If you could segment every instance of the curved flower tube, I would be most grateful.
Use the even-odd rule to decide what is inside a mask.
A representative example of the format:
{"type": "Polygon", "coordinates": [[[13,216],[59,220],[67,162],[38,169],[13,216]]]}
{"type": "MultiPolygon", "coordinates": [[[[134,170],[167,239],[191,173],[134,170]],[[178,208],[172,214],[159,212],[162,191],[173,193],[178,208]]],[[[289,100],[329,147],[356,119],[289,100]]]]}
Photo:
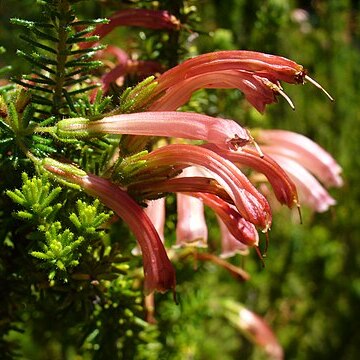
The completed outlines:
{"type": "Polygon", "coordinates": [[[225,225],[230,233],[235,237],[237,241],[245,245],[250,246],[258,246],[259,240],[258,232],[253,224],[245,220],[238,212],[235,208],[218,197],[214,195],[202,193],[190,193],[190,195],[194,196],[202,200],[204,204],[212,208],[225,225]]]}
{"type": "Polygon", "coordinates": [[[68,137],[73,136],[90,136],[93,134],[120,134],[173,137],[201,140],[215,143],[222,148],[229,148],[234,150],[245,145],[250,142],[252,138],[247,130],[231,120],[216,118],[201,114],[186,112],[165,111],[163,112],[147,112],[116,115],[107,117],[97,121],[90,121],[82,118],[66,119],[57,123],[57,132],[58,136],[68,137]]]}
{"type": "Polygon", "coordinates": [[[247,100],[261,113],[263,113],[266,105],[277,101],[275,94],[280,93],[280,87],[277,92],[274,86],[270,86],[267,80],[246,71],[236,70],[225,70],[223,71],[215,71],[195,76],[178,82],[165,91],[165,93],[148,108],[152,111],[175,110],[188,102],[194,92],[200,89],[207,88],[222,88],[227,89],[236,88],[240,90],[244,93],[247,100]]]}
{"type": "Polygon", "coordinates": [[[215,87],[238,88],[244,92],[248,100],[258,111],[263,112],[266,104],[276,101],[275,95],[279,94],[285,97],[293,109],[294,107],[287,95],[283,92],[279,81],[284,81],[293,84],[302,84],[307,80],[320,89],[332,100],[331,96],[317,83],[306,74],[306,70],[300,65],[295,62],[280,56],[273,55],[250,51],[233,50],[231,51],[221,51],[200,55],[186,61],[165,72],[156,80],[158,84],[151,99],[158,99],[149,106],[151,110],[167,110],[167,106],[172,109],[187,101],[192,91],[205,87],[215,87]],[[171,97],[175,94],[180,97],[178,101],[172,102],[171,97]],[[164,96],[164,100],[159,99],[160,95],[164,96]],[[184,92],[180,91],[184,87],[184,92]]]}
{"type": "Polygon", "coordinates": [[[265,232],[271,226],[271,211],[268,203],[264,196],[260,194],[241,171],[233,164],[229,161],[223,158],[214,152],[204,148],[192,145],[186,145],[174,144],[157,149],[146,155],[142,159],[147,161],[146,173],[153,169],[157,169],[162,166],[168,166],[184,168],[190,166],[199,166],[209,170],[216,181],[221,185],[230,196],[241,215],[247,220],[256,225],[261,227],[265,232]]]}
{"type": "Polygon", "coordinates": [[[58,162],[52,159],[43,159],[43,168],[50,173],[73,184],[79,185],[84,191],[90,195],[100,199],[101,202],[112,210],[127,223],[137,240],[142,253],[145,279],[144,287],[147,294],[153,292],[154,290],[163,292],[169,289],[175,289],[176,282],[174,270],[159,236],[151,221],[144,211],[126,192],[116,185],[107,180],[92,174],[84,174],[81,176],[78,169],[74,168],[78,173],[69,170],[69,166],[58,162]]]}
{"type": "Polygon", "coordinates": [[[277,200],[282,204],[286,204],[290,209],[295,205],[299,206],[297,192],[295,184],[283,169],[270,157],[265,153],[264,157],[259,157],[258,152],[254,151],[255,150],[245,148],[240,151],[233,152],[221,149],[212,144],[207,144],[202,146],[210,149],[239,166],[248,166],[257,171],[265,175],[272,187],[277,200]]]}

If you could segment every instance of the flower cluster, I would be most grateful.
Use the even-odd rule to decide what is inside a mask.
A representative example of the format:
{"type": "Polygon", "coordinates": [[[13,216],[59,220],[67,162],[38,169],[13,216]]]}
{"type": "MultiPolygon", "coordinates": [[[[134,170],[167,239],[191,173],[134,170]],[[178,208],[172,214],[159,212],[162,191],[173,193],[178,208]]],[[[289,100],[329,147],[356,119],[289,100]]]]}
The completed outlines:
{"type": "Polygon", "coordinates": [[[279,81],[298,84],[310,79],[301,65],[282,57],[247,51],[224,51],[202,55],[188,60],[149,82],[153,90],[147,97],[141,97],[140,107],[148,111],[111,115],[98,120],[79,118],[64,119],[58,123],[54,130],[58,138],[78,138],[102,136],[107,134],[130,135],[134,137],[166,137],[169,143],[153,142],[156,146],[150,151],[144,151],[135,156],[135,166],[125,182],[118,175],[125,158],[120,153],[109,179],[105,179],[92,174],[74,175],[72,171],[62,169],[62,165],[49,160],[43,165],[47,171],[80,185],[89,194],[98,198],[127,222],[136,236],[143,256],[146,292],[163,291],[175,287],[175,275],[163,244],[164,201],[156,205],[157,213],[141,207],[135,200],[150,203],[171,193],[176,193],[178,202],[177,246],[188,244],[206,246],[207,230],[204,215],[204,205],[213,209],[219,220],[223,241],[223,255],[246,252],[250,246],[258,249],[259,241],[258,231],[267,232],[272,225],[272,211],[267,199],[243,172],[244,167],[263,174],[271,185],[276,199],[290,208],[297,207],[302,203],[309,205],[316,211],[323,211],[335,203],[315,176],[327,186],[341,186],[340,168],[330,155],[309,139],[297,134],[276,130],[255,130],[253,134],[232,120],[217,118],[195,113],[175,111],[187,101],[195,90],[206,87],[238,88],[243,91],[248,101],[260,112],[264,111],[265,105],[275,101],[278,94],[284,95],[279,81]]]}
{"type": "MultiPolygon", "coordinates": [[[[55,56],[56,61],[36,54],[29,58],[33,64],[39,65],[42,70],[17,82],[25,87],[9,98],[0,94],[0,130],[7,136],[3,142],[6,156],[16,156],[18,150],[34,163],[38,172],[83,191],[111,210],[128,225],[138,242],[132,254],[142,254],[148,320],[151,321],[155,291],[176,290],[175,270],[170,259],[179,247],[192,246],[207,248],[208,232],[204,210],[206,206],[216,214],[221,236],[221,249],[216,253],[182,251],[182,256],[193,255],[196,259],[213,262],[225,268],[238,279],[247,280],[250,275],[223,259],[238,253],[247,255],[253,248],[261,259],[260,242],[264,236],[267,244],[274,213],[274,201],[291,209],[306,205],[316,212],[327,211],[335,202],[326,188],[342,186],[341,169],[329,153],[305,136],[288,131],[245,128],[236,121],[182,110],[195,91],[202,89],[239,89],[247,100],[260,114],[281,95],[294,110],[294,103],[283,90],[281,83],[298,84],[311,83],[331,97],[316,81],[309,77],[304,67],[282,56],[239,50],[214,52],[193,57],[166,71],[159,62],[151,60],[140,60],[114,45],[104,47],[97,43],[117,26],[136,26],[176,33],[182,29],[181,22],[167,11],[130,9],[117,12],[108,21],[94,20],[89,28],[86,21],[77,21],[70,16],[68,26],[59,26],[63,40],[34,29],[35,34],[55,42],[59,50],[23,37],[27,42],[55,56]],[[166,216],[165,197],[173,193],[177,206],[176,240],[171,251],[165,245],[164,227],[166,216]],[[85,172],[78,164],[87,165],[80,148],[91,143],[106,144],[106,150],[101,155],[102,165],[89,166],[85,172]],[[139,82],[135,87],[125,89],[117,100],[107,97],[115,82],[120,88],[126,83],[126,76],[135,74],[139,82]],[[62,143],[71,145],[60,154],[67,159],[61,161],[48,157],[57,151],[62,143]],[[91,95],[73,103],[72,97],[90,90],[91,95]],[[105,68],[88,76],[86,69],[92,69],[98,66],[105,68]],[[34,113],[39,113],[41,121],[33,121],[34,113]],[[35,91],[32,101],[28,89],[35,91]],[[87,61],[94,55],[96,61],[87,61]]],[[[61,233],[61,222],[54,222],[46,233],[41,252],[35,250],[31,254],[39,259],[50,261],[62,270],[79,264],[78,258],[71,252],[85,242],[85,236],[74,237],[68,228],[61,233]]],[[[266,323],[240,305],[224,303],[225,317],[275,359],[283,359],[283,352],[266,323]]],[[[45,185],[35,180],[23,187],[26,193],[12,192],[8,195],[27,208],[19,214],[28,219],[55,214],[62,205],[48,206],[60,190],[36,194],[45,185]]],[[[85,223],[72,214],[71,221],[85,227],[85,223]]],[[[88,230],[97,228],[98,221],[88,221],[88,230]]],[[[33,29],[35,24],[17,19],[23,25],[33,29]]],[[[97,205],[89,208],[95,213],[97,205]]]]}
{"type": "MultiPolygon", "coordinates": [[[[108,91],[110,82],[121,81],[130,71],[141,72],[141,76],[152,75],[133,88],[125,90],[120,99],[120,105],[109,113],[88,118],[84,117],[62,119],[52,126],[40,125],[25,131],[51,134],[57,141],[104,137],[119,138],[119,149],[109,161],[106,171],[97,175],[85,172],[77,167],[48,158],[39,159],[26,148],[26,154],[39,168],[60,180],[79,186],[90,195],[97,198],[125,221],[136,236],[143,259],[146,293],[175,289],[175,274],[164,245],[165,203],[163,199],[169,193],[176,193],[178,212],[175,246],[194,245],[206,247],[208,234],[204,213],[204,206],[211,208],[216,214],[222,235],[221,256],[226,257],[238,252],[244,254],[254,247],[260,256],[258,231],[266,233],[271,228],[273,215],[269,200],[260,190],[255,176],[248,177],[249,173],[260,173],[269,183],[278,202],[291,208],[306,204],[318,212],[327,210],[335,201],[326,190],[324,186],[342,186],[341,169],[330,155],[311,140],[301,135],[283,131],[255,129],[251,132],[233,120],[213,117],[198,113],[179,111],[196,90],[207,88],[236,88],[243,92],[248,102],[261,113],[281,95],[294,107],[292,102],[282,89],[281,82],[296,84],[312,83],[331,97],[322,87],[307,75],[307,71],[299,64],[283,57],[250,51],[220,51],[201,55],[191,58],[159,75],[162,69],[158,63],[133,61],[122,49],[111,46],[98,55],[100,60],[113,55],[116,60],[110,71],[100,77],[103,92],[108,91]]],[[[165,11],[127,10],[115,14],[106,25],[102,21],[79,47],[87,49],[119,25],[141,26],[178,32],[181,26],[177,19],[165,11]]],[[[13,128],[10,115],[5,111],[6,120],[13,128]]]]}

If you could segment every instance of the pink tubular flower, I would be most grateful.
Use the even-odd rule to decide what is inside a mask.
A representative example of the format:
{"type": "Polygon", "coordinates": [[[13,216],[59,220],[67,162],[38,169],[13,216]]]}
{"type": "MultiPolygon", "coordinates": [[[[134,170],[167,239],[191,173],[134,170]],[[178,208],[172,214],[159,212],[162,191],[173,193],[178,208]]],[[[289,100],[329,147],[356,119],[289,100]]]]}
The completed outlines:
{"type": "Polygon", "coordinates": [[[258,152],[251,149],[247,149],[245,148],[240,151],[235,152],[221,149],[218,148],[212,144],[206,144],[205,147],[210,149],[239,166],[247,166],[259,172],[264,174],[273,188],[276,197],[281,204],[285,204],[290,208],[298,204],[298,200],[296,187],[294,183],[284,170],[272,159],[266,154],[262,157],[259,157],[258,152]]]}
{"type": "MultiPolygon", "coordinates": [[[[81,175],[67,170],[68,166],[51,159],[44,159],[43,164],[44,169],[50,173],[65,180],[78,185],[82,188],[90,195],[99,198],[103,204],[111,209],[126,222],[136,237],[142,253],[145,279],[145,293],[152,293],[154,290],[163,292],[169,289],[174,289],[176,284],[175,273],[164,247],[155,228],[142,208],[124,191],[116,185],[105,179],[94,175],[85,173],[81,175]]],[[[80,172],[76,168],[75,171],[80,172]]]]}
{"type": "MultiPolygon", "coordinates": [[[[104,37],[114,29],[119,26],[131,26],[142,27],[150,29],[161,30],[165,29],[170,30],[180,30],[180,22],[176,19],[177,18],[166,11],[160,10],[132,9],[126,9],[118,12],[111,16],[108,23],[98,25],[92,33],[91,36],[97,35],[100,39],[104,37]]],[[[82,44],[84,48],[91,47],[96,42],[87,42],[82,44]]]]}
{"type": "Polygon", "coordinates": [[[144,210],[147,215],[153,224],[162,242],[164,243],[164,237],[165,215],[165,198],[160,198],[155,200],[147,201],[147,206],[144,210]]]}
{"type": "Polygon", "coordinates": [[[260,317],[240,304],[231,300],[227,300],[223,302],[225,317],[237,328],[252,342],[263,348],[271,360],[282,360],[284,357],[283,351],[273,332],[265,321],[260,317]]]}
{"type": "Polygon", "coordinates": [[[301,204],[306,204],[314,210],[318,212],[324,212],[328,210],[330,206],[335,205],[335,201],[329,194],[322,185],[318,182],[314,176],[301,165],[295,161],[285,156],[271,153],[271,149],[266,150],[279,164],[289,175],[295,183],[299,191],[300,200],[301,204]]]}
{"type": "Polygon", "coordinates": [[[188,246],[207,247],[207,239],[208,233],[204,213],[204,206],[202,201],[189,195],[178,193],[177,196],[177,214],[176,237],[176,247],[190,245],[188,246]]]}
{"type": "Polygon", "coordinates": [[[153,110],[173,110],[182,105],[189,99],[193,91],[203,88],[237,88],[244,92],[247,99],[259,112],[263,112],[266,105],[276,101],[276,95],[280,94],[289,102],[290,106],[294,107],[291,101],[282,90],[279,80],[294,84],[302,84],[307,80],[325,92],[328,97],[332,99],[330,95],[318,84],[306,74],[306,70],[300,65],[286,58],[279,56],[250,51],[237,51],[221,51],[200,55],[188,60],[164,73],[157,79],[158,85],[154,93],[153,99],[158,98],[148,109],[153,110]]]}
{"type": "MultiPolygon", "coordinates": [[[[204,212],[204,207],[203,203],[200,199],[192,197],[188,195],[177,192],[177,214],[176,237],[176,246],[178,247],[186,245],[201,247],[207,247],[207,242],[208,232],[204,212]]],[[[194,167],[188,167],[183,170],[181,174],[182,177],[186,177],[198,174],[198,170],[194,167]]]]}
{"type": "Polygon", "coordinates": [[[288,131],[280,130],[256,130],[257,134],[256,138],[260,142],[270,146],[266,148],[273,154],[279,154],[294,160],[313,173],[326,186],[333,186],[340,187],[343,185],[343,181],[341,177],[341,168],[336,162],[330,154],[317,144],[303,135],[288,131]]]}
{"type": "Polygon", "coordinates": [[[204,148],[192,145],[169,145],[164,147],[157,149],[146,155],[141,159],[146,160],[147,167],[145,171],[151,174],[151,169],[157,169],[163,166],[169,166],[180,169],[190,166],[199,166],[208,170],[214,178],[225,190],[233,201],[239,212],[246,220],[260,227],[266,231],[271,226],[271,214],[270,207],[266,199],[256,189],[239,169],[233,164],[212,151],[204,148]]]}
{"type": "MultiPolygon", "coordinates": [[[[154,226],[163,244],[165,239],[164,236],[165,214],[165,198],[159,198],[159,199],[147,201],[146,204],[147,205],[144,209],[144,211],[154,226]]],[[[131,250],[132,255],[137,256],[142,255],[138,245],[131,250]]]]}
{"type": "Polygon", "coordinates": [[[115,56],[116,60],[116,65],[108,72],[103,75],[101,79],[102,84],[102,89],[105,93],[109,89],[110,83],[116,80],[125,76],[127,72],[128,66],[130,60],[128,54],[120,48],[113,46],[108,46],[105,50],[101,51],[98,57],[102,59],[107,55],[111,55],[115,56]]]}
{"type": "Polygon", "coordinates": [[[248,131],[232,120],[211,117],[201,114],[186,112],[165,111],[163,112],[148,112],[125,114],[110,116],[98,121],[89,121],[85,119],[68,119],[60,121],[57,125],[59,135],[71,136],[72,135],[89,136],[93,134],[120,134],[175,137],[199,140],[203,140],[214,143],[223,148],[236,149],[249,143],[252,139],[248,131]]]}

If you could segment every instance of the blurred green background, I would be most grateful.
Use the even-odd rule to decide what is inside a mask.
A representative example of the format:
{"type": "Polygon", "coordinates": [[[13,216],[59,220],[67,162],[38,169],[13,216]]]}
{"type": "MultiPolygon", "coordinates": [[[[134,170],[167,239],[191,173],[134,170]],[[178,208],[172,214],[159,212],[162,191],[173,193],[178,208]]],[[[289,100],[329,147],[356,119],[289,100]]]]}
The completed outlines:
{"type": "MultiPolygon", "coordinates": [[[[360,66],[360,2],[345,0],[292,1],[201,0],[188,3],[197,7],[196,14],[198,21],[194,26],[200,35],[189,34],[192,40],[184,43],[185,48],[192,54],[225,49],[247,49],[282,55],[295,60],[309,70],[309,74],[325,87],[336,100],[332,103],[313,86],[283,86],[297,108],[295,112],[282,100],[268,108],[265,115],[261,116],[244,103],[242,95],[237,91],[208,91],[206,101],[202,100],[201,108],[208,113],[235,119],[249,127],[279,128],[293,130],[307,135],[333,154],[343,168],[344,186],[331,192],[338,204],[325,214],[313,214],[303,209],[304,223],[300,225],[298,219],[285,209],[274,215],[274,224],[270,234],[270,245],[264,270],[254,254],[245,259],[238,257],[232,260],[236,264],[241,264],[251,275],[250,281],[244,284],[238,283],[222,270],[211,264],[203,264],[195,271],[191,262],[176,263],[179,287],[180,305],[174,305],[170,295],[157,295],[158,340],[163,345],[156,356],[163,359],[266,359],[265,355],[246,341],[222,318],[218,305],[222,298],[229,297],[244,304],[250,309],[264,317],[273,328],[285,350],[286,359],[358,359],[360,355],[360,279],[359,274],[360,206],[360,66]]],[[[14,56],[18,41],[19,29],[9,24],[9,17],[33,18],[39,15],[31,0],[18,1],[0,0],[0,44],[8,50],[1,56],[0,65],[13,64],[14,72],[29,70],[14,56]]],[[[99,15],[100,7],[98,1],[85,1],[80,9],[85,16],[99,15]]],[[[83,355],[66,352],[68,359],[91,358],[83,349],[83,355]]],[[[215,238],[218,234],[209,215],[210,235],[215,238]]],[[[35,347],[26,358],[39,358],[40,349],[35,347]]],[[[132,29],[132,35],[137,38],[140,29],[132,29]]],[[[63,358],[62,355],[48,357],[44,354],[41,358],[63,358]]],[[[160,8],[166,8],[166,2],[158,1],[160,8]]],[[[21,341],[27,342],[25,333],[21,341]]],[[[173,225],[168,223],[169,232],[173,225]]]]}

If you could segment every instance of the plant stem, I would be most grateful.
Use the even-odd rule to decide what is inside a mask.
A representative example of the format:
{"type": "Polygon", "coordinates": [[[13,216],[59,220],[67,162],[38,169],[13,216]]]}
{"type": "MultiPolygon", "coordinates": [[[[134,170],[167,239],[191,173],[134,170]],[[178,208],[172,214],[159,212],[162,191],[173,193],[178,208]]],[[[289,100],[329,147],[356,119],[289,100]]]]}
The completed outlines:
{"type": "Polygon", "coordinates": [[[59,14],[58,23],[58,37],[59,39],[57,47],[57,57],[56,74],[54,80],[56,84],[54,90],[53,100],[52,113],[59,116],[63,100],[62,91],[65,79],[65,67],[67,59],[67,47],[66,42],[68,38],[68,17],[70,9],[70,6],[67,0],[60,0],[58,7],[59,14]]]}

